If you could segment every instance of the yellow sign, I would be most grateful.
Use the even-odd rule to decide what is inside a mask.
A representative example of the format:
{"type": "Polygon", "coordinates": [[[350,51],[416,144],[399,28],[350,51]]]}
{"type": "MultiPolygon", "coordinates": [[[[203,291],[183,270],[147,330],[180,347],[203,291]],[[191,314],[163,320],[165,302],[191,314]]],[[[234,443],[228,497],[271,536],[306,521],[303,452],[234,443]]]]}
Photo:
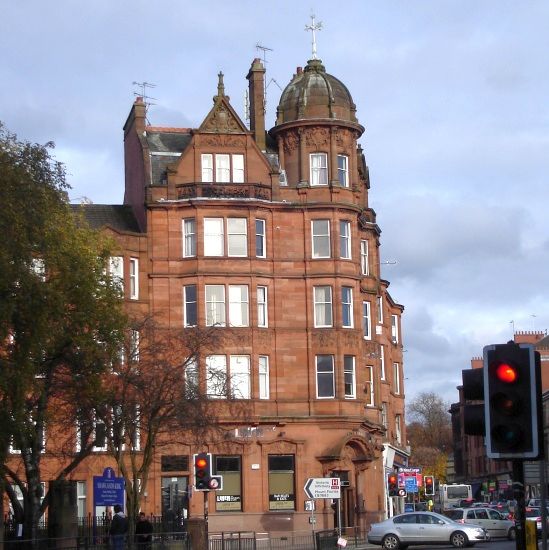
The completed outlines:
{"type": "Polygon", "coordinates": [[[536,521],[525,521],[526,527],[525,531],[526,539],[526,550],[537,550],[537,540],[536,525],[536,521]]]}

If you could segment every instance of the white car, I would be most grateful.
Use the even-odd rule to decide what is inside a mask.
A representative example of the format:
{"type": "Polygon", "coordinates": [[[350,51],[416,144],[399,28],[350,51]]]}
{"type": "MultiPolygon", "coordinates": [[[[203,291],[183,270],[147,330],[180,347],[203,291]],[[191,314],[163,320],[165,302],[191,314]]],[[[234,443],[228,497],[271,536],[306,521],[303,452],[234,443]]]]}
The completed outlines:
{"type": "Polygon", "coordinates": [[[410,545],[431,544],[451,544],[457,548],[472,546],[476,543],[490,540],[490,536],[484,528],[478,525],[470,524],[460,524],[440,514],[432,512],[412,512],[398,515],[381,522],[372,524],[368,536],[368,543],[380,545],[385,549],[392,550],[403,549],[410,545]]]}

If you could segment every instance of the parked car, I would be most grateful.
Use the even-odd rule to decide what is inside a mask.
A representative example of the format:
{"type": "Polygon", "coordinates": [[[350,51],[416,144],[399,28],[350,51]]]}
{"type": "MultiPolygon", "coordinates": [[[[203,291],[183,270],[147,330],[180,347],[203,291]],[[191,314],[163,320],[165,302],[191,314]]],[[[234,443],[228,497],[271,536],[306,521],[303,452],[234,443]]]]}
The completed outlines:
{"type": "Polygon", "coordinates": [[[368,543],[379,545],[386,549],[393,550],[400,548],[405,548],[410,545],[429,544],[451,544],[457,548],[472,546],[477,542],[490,540],[490,535],[482,526],[472,524],[458,523],[443,515],[433,512],[414,512],[397,515],[382,522],[372,524],[368,536],[368,543]]]}
{"type": "Polygon", "coordinates": [[[507,517],[507,519],[513,520],[514,518],[514,506],[508,503],[504,503],[500,502],[498,503],[489,505],[489,507],[495,510],[496,510],[502,514],[507,517]]]}
{"type": "Polygon", "coordinates": [[[404,508],[404,512],[423,511],[429,511],[428,508],[428,502],[422,501],[418,501],[420,502],[405,503],[404,508]]]}
{"type": "Polygon", "coordinates": [[[489,533],[491,537],[506,537],[510,540],[514,540],[516,537],[515,525],[513,521],[509,520],[505,515],[496,510],[489,507],[473,507],[471,508],[458,508],[445,511],[443,514],[459,523],[468,523],[480,525],[489,533]]]}

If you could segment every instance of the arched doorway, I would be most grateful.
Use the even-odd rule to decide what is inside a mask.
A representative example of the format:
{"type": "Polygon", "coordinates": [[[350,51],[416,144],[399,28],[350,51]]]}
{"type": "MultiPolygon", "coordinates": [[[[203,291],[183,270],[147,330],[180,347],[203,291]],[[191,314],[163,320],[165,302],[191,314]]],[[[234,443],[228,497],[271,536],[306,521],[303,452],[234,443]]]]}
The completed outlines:
{"type": "MultiPolygon", "coordinates": [[[[341,522],[341,528],[355,527],[364,528],[366,524],[365,519],[365,499],[366,485],[364,472],[376,461],[381,461],[382,451],[382,446],[374,443],[371,439],[358,435],[354,435],[344,438],[337,447],[330,450],[330,454],[327,453],[319,459],[323,466],[324,477],[336,477],[340,478],[341,495],[338,503],[335,499],[332,506],[334,517],[334,526],[339,527],[341,522]]],[[[373,490],[382,490],[381,486],[373,490]]]]}

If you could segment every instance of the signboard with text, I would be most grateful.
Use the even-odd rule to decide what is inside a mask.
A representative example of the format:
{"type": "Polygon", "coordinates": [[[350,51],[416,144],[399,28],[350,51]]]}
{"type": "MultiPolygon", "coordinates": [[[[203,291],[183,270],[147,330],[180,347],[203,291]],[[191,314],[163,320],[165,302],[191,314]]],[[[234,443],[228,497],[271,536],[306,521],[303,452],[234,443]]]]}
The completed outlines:
{"type": "Polygon", "coordinates": [[[407,493],[417,493],[418,491],[418,487],[416,477],[406,477],[405,480],[405,489],[407,493]]]}
{"type": "Polygon", "coordinates": [[[278,493],[274,494],[269,494],[269,510],[295,510],[295,505],[294,494],[290,493],[278,493]]]}
{"type": "Polygon", "coordinates": [[[125,495],[125,483],[123,477],[116,477],[113,469],[109,467],[104,469],[103,476],[93,476],[93,498],[94,506],[113,506],[116,504],[120,504],[124,509],[125,495]]]}
{"type": "Polygon", "coordinates": [[[399,487],[407,487],[408,479],[414,479],[415,481],[416,490],[413,492],[417,492],[417,488],[423,486],[422,467],[398,467],[398,473],[399,487]]]}
{"type": "Polygon", "coordinates": [[[309,478],[304,486],[304,490],[308,497],[312,499],[339,499],[341,496],[341,490],[340,479],[336,477],[332,477],[330,478],[309,478]]]}

